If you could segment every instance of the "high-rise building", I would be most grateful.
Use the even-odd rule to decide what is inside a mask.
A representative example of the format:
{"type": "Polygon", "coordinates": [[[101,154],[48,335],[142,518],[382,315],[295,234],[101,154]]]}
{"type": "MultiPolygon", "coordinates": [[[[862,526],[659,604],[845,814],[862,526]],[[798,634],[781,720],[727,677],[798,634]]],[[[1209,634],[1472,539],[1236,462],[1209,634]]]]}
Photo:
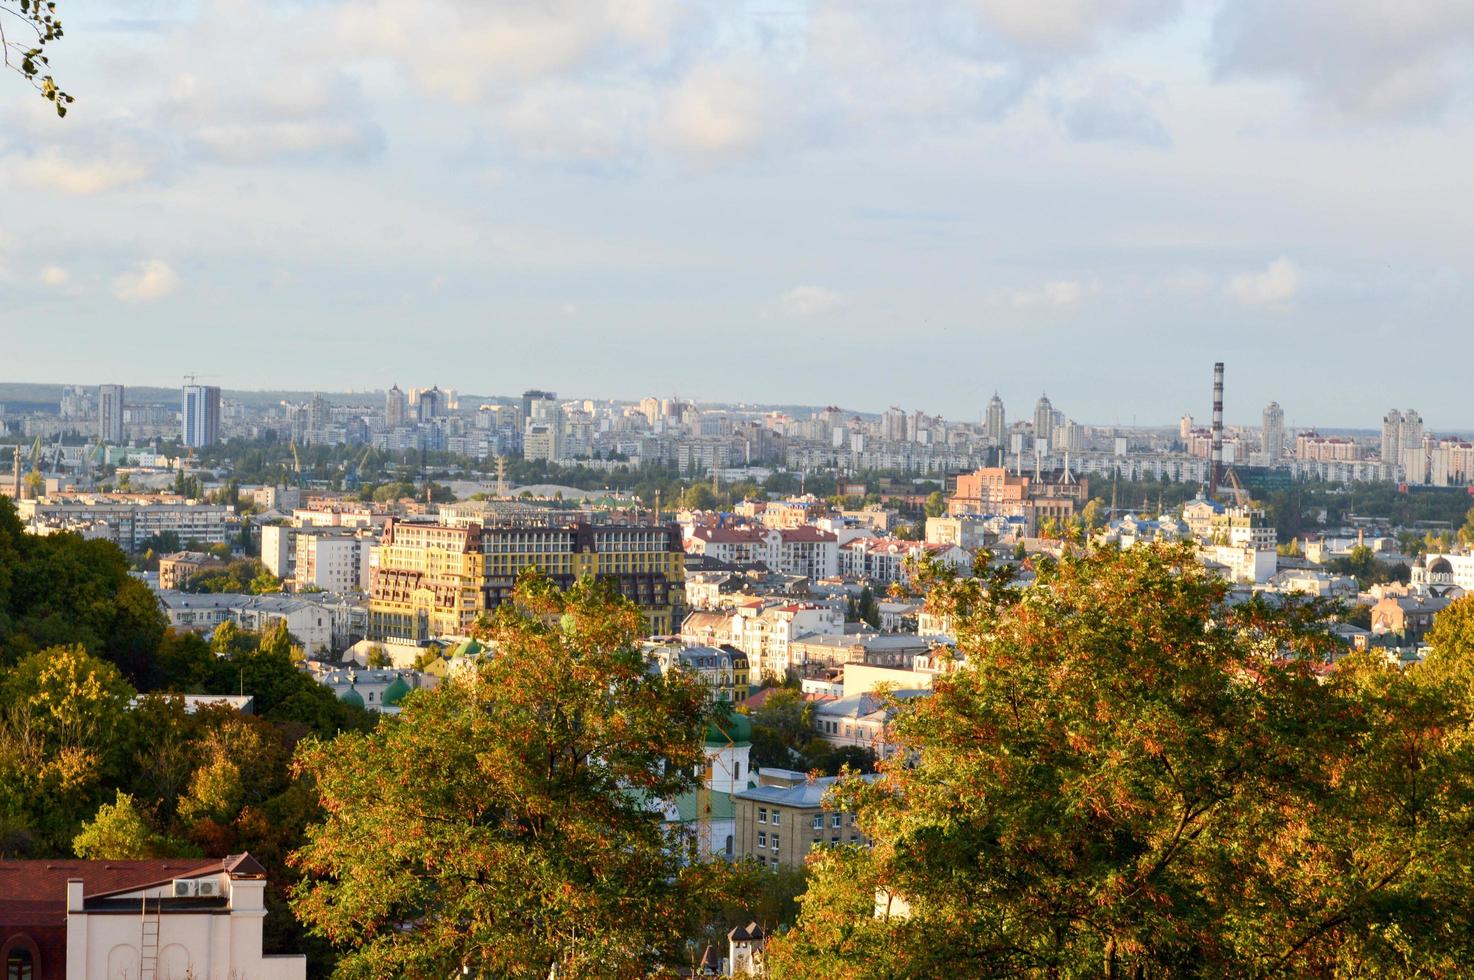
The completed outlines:
{"type": "Polygon", "coordinates": [[[402,427],[406,424],[407,410],[407,400],[405,394],[396,384],[386,393],[385,410],[386,429],[394,429],[402,427]]]}
{"type": "Polygon", "coordinates": [[[419,392],[416,401],[416,415],[419,422],[428,422],[445,416],[447,407],[444,394],[437,386],[419,392]]]}
{"type": "Polygon", "coordinates": [[[1410,450],[1423,450],[1424,430],[1424,423],[1417,411],[1412,409],[1407,409],[1402,414],[1399,430],[1399,444],[1401,452],[1405,454],[1410,450]]]}
{"type": "Polygon", "coordinates": [[[308,407],[307,427],[313,441],[320,439],[320,434],[331,423],[330,409],[326,400],[321,394],[317,393],[312,398],[308,407]]]}
{"type": "Polygon", "coordinates": [[[1054,424],[1054,410],[1046,394],[1042,394],[1036,405],[1033,418],[1034,426],[1034,435],[1036,439],[1046,441],[1050,438],[1054,424]]]}
{"type": "Polygon", "coordinates": [[[1186,444],[1190,438],[1194,428],[1194,419],[1192,415],[1188,414],[1184,414],[1180,419],[1179,424],[1179,439],[1186,444]]]}
{"type": "Polygon", "coordinates": [[[1285,443],[1284,413],[1281,407],[1275,400],[1264,409],[1262,421],[1262,447],[1266,465],[1273,465],[1279,462],[1283,455],[1285,443]]]}
{"type": "Polygon", "coordinates": [[[993,446],[1003,446],[1006,439],[1007,430],[1004,404],[996,391],[987,406],[984,425],[986,438],[993,446]]]}
{"type": "Polygon", "coordinates": [[[98,437],[101,442],[112,445],[121,445],[125,443],[124,430],[124,386],[115,384],[99,385],[98,400],[98,437]]]}
{"type": "Polygon", "coordinates": [[[186,446],[201,447],[215,444],[219,439],[221,412],[220,402],[221,392],[219,387],[203,385],[185,385],[182,390],[181,414],[182,424],[182,441],[186,446]]]}
{"type": "Polygon", "coordinates": [[[60,417],[64,420],[77,420],[87,418],[92,414],[91,397],[89,389],[82,385],[69,385],[63,386],[59,409],[60,417]]]}
{"type": "Polygon", "coordinates": [[[1402,420],[1402,413],[1393,407],[1383,418],[1381,435],[1381,457],[1384,464],[1395,466],[1399,464],[1401,455],[1401,446],[1400,439],[1402,420]]]}
{"type": "Polygon", "coordinates": [[[907,431],[907,415],[900,407],[892,406],[882,415],[880,436],[883,440],[897,442],[905,440],[907,431]]]}
{"type": "Polygon", "coordinates": [[[556,404],[556,395],[552,392],[533,389],[525,391],[522,396],[522,415],[523,423],[536,419],[547,418],[549,406],[556,404]]]}

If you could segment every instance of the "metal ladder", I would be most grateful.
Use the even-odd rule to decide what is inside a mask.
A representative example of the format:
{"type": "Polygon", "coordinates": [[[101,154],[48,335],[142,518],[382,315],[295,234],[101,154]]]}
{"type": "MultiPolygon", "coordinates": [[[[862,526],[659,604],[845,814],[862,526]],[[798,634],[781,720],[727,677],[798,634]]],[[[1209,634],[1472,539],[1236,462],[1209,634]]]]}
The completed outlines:
{"type": "Polygon", "coordinates": [[[146,893],[142,899],[141,911],[140,968],[140,980],[156,980],[157,972],[160,925],[160,914],[161,898],[155,898],[155,911],[153,917],[149,916],[147,908],[148,901],[146,893]]]}

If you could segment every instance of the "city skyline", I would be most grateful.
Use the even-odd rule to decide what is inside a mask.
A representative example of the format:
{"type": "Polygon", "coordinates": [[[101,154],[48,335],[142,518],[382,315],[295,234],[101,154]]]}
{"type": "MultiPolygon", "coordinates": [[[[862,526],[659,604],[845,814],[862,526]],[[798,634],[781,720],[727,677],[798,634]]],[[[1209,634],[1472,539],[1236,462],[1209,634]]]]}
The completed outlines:
{"type": "MultiPolygon", "coordinates": [[[[1474,355],[1474,337],[1454,327],[1474,303],[1471,213],[1461,165],[1471,141],[1468,15],[1427,11],[1387,25],[1369,0],[1290,8],[1247,2],[1023,5],[1005,0],[935,0],[924,17],[826,2],[466,4],[440,0],[421,18],[384,3],[272,7],[242,2],[72,12],[54,68],[78,100],[64,121],[35,99],[0,106],[0,173],[19,188],[0,245],[8,374],[19,381],[54,378],[58,331],[77,378],[117,371],[165,380],[220,364],[223,387],[385,387],[412,372],[466,390],[516,391],[530,373],[552,389],[618,395],[616,387],[663,392],[677,363],[712,400],[846,402],[857,378],[885,374],[886,398],[958,418],[979,416],[993,387],[1017,369],[1039,377],[1007,400],[1069,390],[1075,418],[1168,421],[1201,401],[1203,363],[1229,362],[1230,415],[1248,419],[1276,399],[1293,419],[1357,426],[1383,350],[1435,346],[1449,359],[1474,355]],[[233,41],[236,18],[271,24],[287,42],[247,55],[233,41]],[[776,353],[809,370],[732,372],[727,365],[776,353]]],[[[1431,424],[1457,425],[1468,411],[1453,385],[1375,399],[1417,405],[1431,424]]]]}
{"type": "MultiPolygon", "coordinates": [[[[1232,397],[1225,404],[1225,425],[1232,429],[1260,429],[1264,412],[1272,403],[1282,411],[1285,432],[1312,430],[1376,434],[1386,411],[1407,409],[1392,402],[1380,409],[1368,408],[1366,416],[1345,424],[1299,418],[1274,398],[1258,406],[1240,406],[1236,413],[1232,397]]],[[[241,395],[290,395],[308,397],[316,395],[363,399],[363,404],[378,403],[392,388],[425,390],[434,387],[456,392],[457,397],[492,398],[518,402],[523,391],[475,391],[433,381],[425,385],[391,383],[377,388],[296,388],[234,387],[218,384],[208,385],[221,389],[223,399],[241,395]]],[[[560,402],[589,400],[601,404],[635,404],[648,397],[676,398],[704,406],[752,410],[802,409],[820,412],[827,404],[795,400],[719,399],[688,391],[649,392],[609,395],[552,389],[560,402]]],[[[1108,428],[1176,429],[1183,413],[1192,415],[1196,425],[1207,426],[1211,418],[1211,400],[1203,397],[1203,405],[1186,408],[1170,419],[1149,419],[1119,411],[1110,419],[1082,417],[1055,403],[1052,407],[1079,425],[1108,428]]],[[[871,405],[851,397],[842,402],[827,403],[847,411],[878,417],[891,407],[938,416],[951,422],[974,423],[987,428],[988,400],[973,415],[952,416],[927,404],[899,404],[882,399],[871,405]]],[[[1004,405],[1009,423],[1033,417],[1039,397],[1049,397],[1047,388],[1032,396],[1005,397],[1001,386],[989,392],[988,401],[996,391],[1004,405]]],[[[120,384],[131,393],[136,389],[171,393],[137,401],[129,394],[128,405],[174,401],[183,386],[129,380],[120,384]]],[[[1464,424],[1429,419],[1428,413],[1412,405],[1430,428],[1451,436],[1474,431],[1474,423],[1464,424]]],[[[0,384],[21,383],[60,388],[76,385],[97,389],[108,387],[109,382],[93,383],[49,381],[18,382],[4,377],[0,384]]]]}

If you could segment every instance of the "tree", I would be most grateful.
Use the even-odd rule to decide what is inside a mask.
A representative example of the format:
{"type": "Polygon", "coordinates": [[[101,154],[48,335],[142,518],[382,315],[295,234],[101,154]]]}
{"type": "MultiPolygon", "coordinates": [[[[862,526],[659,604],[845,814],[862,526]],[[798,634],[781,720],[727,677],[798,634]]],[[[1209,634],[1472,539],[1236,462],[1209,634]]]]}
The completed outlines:
{"type": "Polygon", "coordinates": [[[102,805],[93,820],[83,825],[81,832],[74,838],[72,848],[78,857],[90,860],[106,861],[133,860],[172,856],[188,849],[156,832],[137,807],[132,796],[118,789],[114,803],[102,805]]]}
{"type": "Polygon", "coordinates": [[[946,511],[946,499],[943,493],[939,490],[928,495],[924,504],[924,512],[926,517],[940,517],[944,515],[946,511]]]}
{"type": "Polygon", "coordinates": [[[780,688],[770,691],[760,706],[751,712],[752,736],[751,764],[756,767],[794,768],[802,763],[801,747],[810,735],[808,707],[797,690],[780,688]]]}
{"type": "Polygon", "coordinates": [[[498,651],[474,673],[407,701],[403,714],[370,733],[304,744],[297,769],[317,785],[325,815],[292,860],[308,876],[292,900],[297,917],[345,951],[339,972],[347,976],[433,976],[467,970],[474,975],[520,977],[626,976],[681,957],[682,911],[692,899],[693,873],[647,808],[647,798],[669,798],[693,786],[693,773],[704,759],[705,693],[698,681],[679,673],[665,677],[649,672],[637,646],[644,622],[638,610],[605,584],[584,580],[562,593],[541,577],[522,578],[512,602],[476,628],[498,651]]]}
{"type": "Polygon", "coordinates": [[[687,488],[681,495],[680,502],[683,508],[689,510],[711,510],[717,505],[717,498],[710,486],[705,483],[696,483],[687,488]]]}
{"type": "Polygon", "coordinates": [[[1426,663],[1403,672],[1375,655],[1353,654],[1323,683],[1311,669],[1330,649],[1319,602],[1228,605],[1226,585],[1211,578],[1186,546],[1154,546],[1071,554],[1038,563],[1036,583],[1019,588],[1006,568],[977,583],[936,574],[930,600],[955,616],[964,665],[936,680],[933,696],[895,704],[894,738],[909,751],[882,763],[882,781],[844,783],[833,805],[853,810],[874,848],[826,850],[814,863],[797,928],[768,949],[775,976],[1340,976],[1458,975],[1474,968],[1474,886],[1463,869],[1474,855],[1464,822],[1474,799],[1474,656],[1440,647],[1426,663]],[[904,914],[884,915],[892,896],[910,905],[904,914]]]}

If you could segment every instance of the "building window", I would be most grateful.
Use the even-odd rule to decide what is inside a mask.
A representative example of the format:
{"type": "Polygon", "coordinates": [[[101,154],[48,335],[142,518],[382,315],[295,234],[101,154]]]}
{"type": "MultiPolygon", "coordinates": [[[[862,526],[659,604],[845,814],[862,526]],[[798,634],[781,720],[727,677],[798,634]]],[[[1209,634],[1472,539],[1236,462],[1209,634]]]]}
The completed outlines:
{"type": "Polygon", "coordinates": [[[771,847],[772,851],[777,852],[779,848],[780,841],[779,834],[775,833],[771,837],[771,847]]]}
{"type": "Polygon", "coordinates": [[[5,980],[34,980],[35,974],[35,961],[30,950],[26,948],[12,948],[6,956],[6,971],[5,980]]]}
{"type": "Polygon", "coordinates": [[[767,846],[767,833],[761,831],[757,833],[757,847],[762,848],[767,846]]]}
{"type": "Polygon", "coordinates": [[[831,820],[831,828],[840,828],[842,825],[843,815],[838,813],[832,815],[831,820]]]}
{"type": "Polygon", "coordinates": [[[756,822],[760,824],[765,823],[767,818],[767,812],[766,808],[758,808],[756,822]]]}
{"type": "Polygon", "coordinates": [[[812,828],[815,830],[822,830],[824,819],[822,813],[813,815],[812,820],[812,828]]]}
{"type": "Polygon", "coordinates": [[[771,812],[770,823],[775,826],[780,824],[781,812],[775,809],[771,812]]]}

